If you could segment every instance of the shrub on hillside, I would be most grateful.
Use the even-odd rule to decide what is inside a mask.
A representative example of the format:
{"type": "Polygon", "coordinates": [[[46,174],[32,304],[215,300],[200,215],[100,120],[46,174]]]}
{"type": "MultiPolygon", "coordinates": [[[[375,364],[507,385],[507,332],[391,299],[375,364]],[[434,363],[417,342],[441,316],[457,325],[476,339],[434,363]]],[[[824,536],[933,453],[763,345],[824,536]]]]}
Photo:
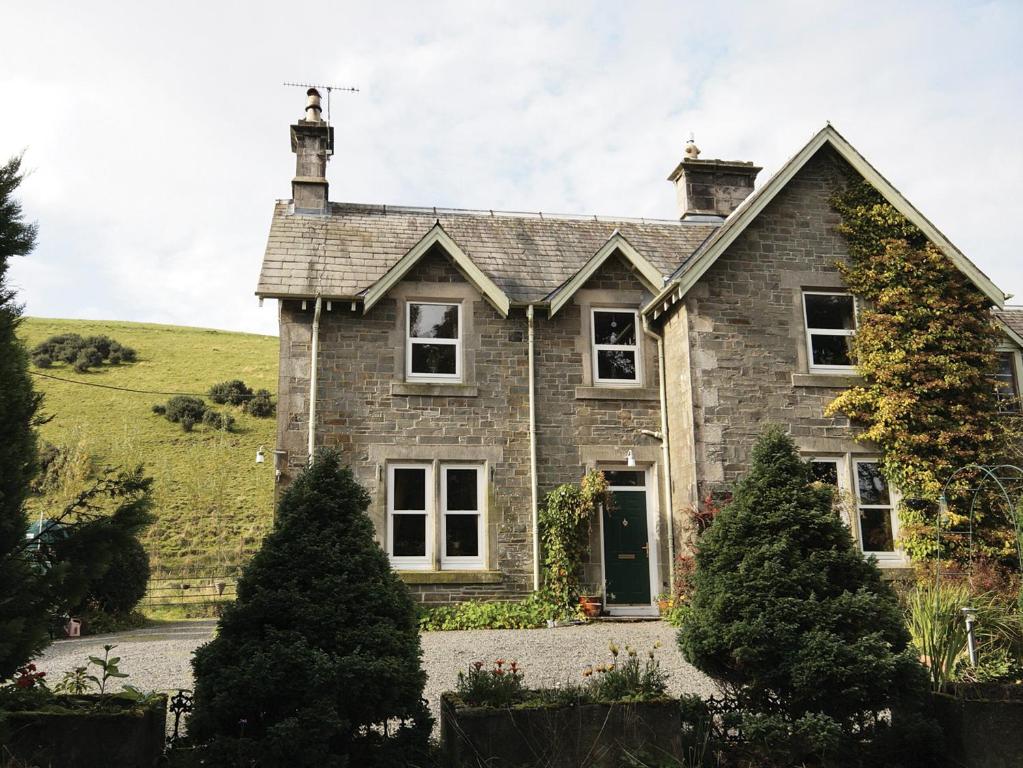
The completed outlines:
{"type": "Polygon", "coordinates": [[[365,512],[370,498],[334,452],[324,452],[283,492],[274,529],[239,579],[237,601],[225,610],[215,638],[195,653],[195,709],[188,730],[208,764],[278,766],[398,766],[421,761],[433,723],[422,701],[425,676],[420,664],[420,645],[413,600],[374,538],[373,525],[365,512]]]}
{"type": "Polygon", "coordinates": [[[848,530],[832,509],[833,489],[813,482],[808,463],[802,462],[790,437],[774,427],[763,435],[754,449],[749,475],[737,485],[733,501],[719,514],[698,543],[691,607],[682,623],[678,641],[686,658],[721,683],[738,701],[742,731],[754,754],[750,758],[779,765],[860,766],[903,766],[925,764],[936,739],[935,726],[921,714],[927,688],[927,678],[910,643],[897,600],[874,564],[855,549],[848,530]]]}
{"type": "Polygon", "coordinates": [[[271,393],[265,389],[260,389],[255,392],[253,396],[247,400],[243,406],[243,410],[247,413],[258,418],[268,418],[274,416],[276,410],[273,402],[271,393]]]}
{"type": "Polygon", "coordinates": [[[252,397],[253,391],[240,380],[232,380],[213,385],[209,391],[209,397],[214,403],[223,405],[228,404],[236,406],[243,405],[252,397]]]}
{"type": "Polygon", "coordinates": [[[104,613],[119,616],[128,616],[145,594],[150,574],[150,564],[148,555],[140,541],[136,537],[125,538],[121,545],[114,551],[104,572],[90,581],[85,604],[95,606],[104,613]]]}
{"type": "Polygon", "coordinates": [[[232,415],[220,413],[211,409],[207,409],[203,415],[202,420],[203,424],[211,428],[226,431],[232,431],[235,423],[235,419],[232,415]]]}
{"type": "Polygon", "coordinates": [[[137,358],[136,351],[104,335],[84,337],[74,332],[52,336],[34,347],[31,352],[32,360],[37,367],[46,368],[57,362],[73,365],[78,372],[84,372],[92,368],[101,366],[105,361],[114,364],[134,362],[137,358]]]}
{"type": "Polygon", "coordinates": [[[167,419],[174,423],[181,423],[187,420],[193,424],[201,422],[208,408],[204,401],[196,397],[184,395],[173,396],[166,404],[164,414],[167,419]]]}

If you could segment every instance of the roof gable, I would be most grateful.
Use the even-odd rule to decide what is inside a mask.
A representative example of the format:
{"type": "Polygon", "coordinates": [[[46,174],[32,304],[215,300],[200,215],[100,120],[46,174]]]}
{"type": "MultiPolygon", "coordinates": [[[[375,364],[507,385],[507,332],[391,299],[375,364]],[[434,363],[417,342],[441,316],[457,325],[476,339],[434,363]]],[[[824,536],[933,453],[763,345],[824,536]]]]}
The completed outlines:
{"type": "Polygon", "coordinates": [[[632,246],[616,228],[608,239],[572,277],[560,286],[547,297],[549,304],[549,316],[553,317],[597,271],[607,260],[617,253],[631,266],[639,279],[654,293],[658,292],[662,286],[664,277],[658,269],[632,246]]]}
{"type": "Polygon", "coordinates": [[[1007,307],[995,312],[996,323],[1010,340],[1021,349],[1023,349],[1023,308],[1013,307],[1007,307]]]}
{"type": "Polygon", "coordinates": [[[820,131],[763,186],[746,199],[673,276],[673,280],[648,305],[645,311],[652,312],[655,318],[685,295],[728,248],[821,148],[828,144],[886,199],[898,211],[920,229],[935,246],[944,253],[965,276],[999,308],[1005,303],[1006,295],[957,248],[850,144],[829,123],[820,131]]]}
{"type": "Polygon", "coordinates": [[[507,295],[485,274],[447,233],[438,220],[425,236],[418,241],[410,250],[381,277],[364,292],[363,313],[367,312],[410,272],[413,267],[436,245],[441,247],[467,278],[500,313],[503,317],[507,317],[510,307],[510,301],[507,295]]]}

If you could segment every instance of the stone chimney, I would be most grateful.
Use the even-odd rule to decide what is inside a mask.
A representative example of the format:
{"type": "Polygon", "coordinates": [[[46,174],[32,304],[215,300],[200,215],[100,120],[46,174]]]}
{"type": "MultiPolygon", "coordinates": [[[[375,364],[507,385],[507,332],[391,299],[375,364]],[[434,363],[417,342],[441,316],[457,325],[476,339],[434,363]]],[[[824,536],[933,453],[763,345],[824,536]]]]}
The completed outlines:
{"type": "Polygon", "coordinates": [[[752,162],[699,159],[700,152],[691,136],[687,143],[683,159],[668,178],[676,187],[680,219],[692,221],[721,221],[733,212],[753,191],[755,179],[761,168],[754,166],[752,162]]]}
{"type": "Polygon", "coordinates": [[[333,151],[333,128],[321,119],[320,93],[314,88],[307,90],[307,103],[304,117],[291,126],[291,147],[296,156],[296,174],[292,181],[292,193],[295,212],[303,213],[326,213],[328,202],[328,183],[325,175],[327,162],[333,151]]]}

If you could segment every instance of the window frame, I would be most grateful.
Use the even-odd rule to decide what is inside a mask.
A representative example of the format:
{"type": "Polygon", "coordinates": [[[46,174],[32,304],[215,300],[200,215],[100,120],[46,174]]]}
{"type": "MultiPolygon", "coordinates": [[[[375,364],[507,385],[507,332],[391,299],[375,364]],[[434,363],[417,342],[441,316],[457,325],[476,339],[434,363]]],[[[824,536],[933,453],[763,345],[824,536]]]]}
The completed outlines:
{"type": "Polygon", "coordinates": [[[853,456],[851,464],[856,520],[856,536],[861,552],[866,555],[872,555],[879,561],[905,561],[905,553],[898,548],[899,526],[897,511],[900,496],[886,477],[885,482],[888,492],[890,502],[886,505],[866,505],[861,503],[858,470],[859,464],[880,464],[880,457],[864,456],[853,456]],[[893,549],[889,551],[866,550],[860,515],[860,509],[887,509],[891,525],[893,549]]]}
{"type": "Polygon", "coordinates": [[[1011,406],[1007,403],[1008,398],[1003,397],[998,383],[1003,380],[1000,371],[992,376],[995,383],[996,396],[999,400],[999,413],[1015,414],[1023,410],[1023,381],[1021,381],[1021,373],[1023,369],[1020,362],[1021,356],[1019,350],[1000,346],[995,350],[999,357],[1005,355],[1009,356],[1011,378],[1010,383],[1013,391],[1011,397],[1015,397],[1015,402],[1011,406]]]}
{"type": "Polygon", "coordinates": [[[600,387],[612,387],[619,388],[643,386],[643,366],[641,329],[639,311],[632,307],[617,307],[595,306],[590,308],[590,345],[592,376],[593,385],[600,387]],[[596,340],[596,317],[597,313],[630,313],[634,316],[635,343],[631,345],[611,344],[598,344],[596,340]],[[599,355],[601,351],[632,351],[635,359],[635,378],[631,380],[625,379],[603,378],[599,376],[599,355]]]}
{"type": "Polygon", "coordinates": [[[484,570],[486,566],[487,543],[485,537],[486,496],[485,465],[481,463],[458,462],[443,462],[440,466],[439,511],[440,559],[440,570],[484,570]],[[478,554],[472,557],[458,556],[448,556],[447,551],[447,518],[449,514],[456,515],[477,514],[477,530],[478,554]],[[475,470],[477,477],[477,508],[475,513],[467,510],[448,510],[447,493],[447,472],[453,469],[458,470],[475,470]]]}
{"type": "Polygon", "coordinates": [[[461,383],[463,378],[463,337],[464,315],[462,302],[408,298],[405,304],[405,377],[407,381],[446,383],[461,383]],[[456,307],[458,316],[457,324],[458,332],[456,337],[452,339],[413,337],[411,333],[411,305],[450,306],[456,307]],[[418,343],[423,345],[430,344],[455,347],[455,374],[415,373],[412,368],[412,356],[413,346],[418,343]]]}
{"type": "Polygon", "coordinates": [[[402,462],[387,464],[386,499],[386,551],[392,567],[396,570],[434,570],[434,542],[436,527],[434,509],[434,500],[436,495],[434,479],[434,468],[432,462],[402,462]],[[425,555],[421,556],[394,556],[393,551],[394,518],[396,514],[424,514],[425,555]],[[394,511],[395,471],[399,469],[424,469],[424,504],[426,508],[422,513],[402,510],[394,511]]]}
{"type": "Polygon", "coordinates": [[[813,348],[813,335],[826,336],[842,336],[854,337],[858,329],[858,304],[855,297],[847,291],[802,289],[800,297],[802,310],[808,371],[822,373],[841,373],[845,374],[856,370],[855,365],[819,365],[814,363],[813,348]],[[853,317],[853,329],[818,329],[809,327],[806,297],[811,295],[828,296],[846,296],[852,299],[853,317]]]}
{"type": "Polygon", "coordinates": [[[822,455],[809,456],[808,462],[813,463],[825,463],[834,464],[836,469],[837,496],[836,503],[841,520],[852,531],[852,522],[850,518],[850,511],[845,499],[849,492],[849,463],[847,455],[822,455]]]}

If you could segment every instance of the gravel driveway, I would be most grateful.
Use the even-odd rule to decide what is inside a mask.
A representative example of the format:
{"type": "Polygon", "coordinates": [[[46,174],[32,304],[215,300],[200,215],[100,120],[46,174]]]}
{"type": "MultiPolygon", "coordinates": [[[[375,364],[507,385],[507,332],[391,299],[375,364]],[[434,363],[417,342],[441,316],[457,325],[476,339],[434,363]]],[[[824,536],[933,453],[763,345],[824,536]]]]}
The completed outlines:
{"type": "MultiPolygon", "coordinates": [[[[457,672],[478,659],[489,665],[495,659],[516,660],[525,672],[525,683],[533,688],[581,681],[581,670],[588,664],[609,661],[608,643],[614,641],[635,647],[642,655],[659,640],[661,647],[655,653],[668,677],[672,693],[714,694],[714,683],[683,660],[675,642],[675,629],[660,621],[626,622],[600,622],[585,625],[533,630],[485,630],[422,633],[424,667],[429,675],[425,693],[435,715],[439,715],[440,692],[454,688],[457,672]]],[[[103,655],[104,644],[116,644],[121,669],[131,676],[125,681],[140,688],[168,691],[192,687],[190,659],[195,648],[211,638],[215,621],[192,621],[109,635],[56,641],[36,663],[53,684],[65,671],[86,663],[88,655],[103,655]]]]}

